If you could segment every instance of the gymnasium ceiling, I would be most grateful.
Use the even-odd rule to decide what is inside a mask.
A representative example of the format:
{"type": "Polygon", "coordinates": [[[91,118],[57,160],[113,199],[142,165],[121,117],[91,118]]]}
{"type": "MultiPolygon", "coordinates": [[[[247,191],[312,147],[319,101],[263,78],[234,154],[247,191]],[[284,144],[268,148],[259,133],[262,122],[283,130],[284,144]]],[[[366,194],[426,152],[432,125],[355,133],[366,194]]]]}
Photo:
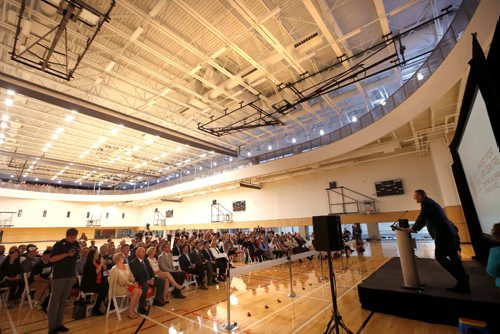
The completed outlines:
{"type": "MultiPolygon", "coordinates": [[[[337,62],[340,56],[359,55],[325,72],[302,81],[294,87],[304,89],[342,72],[373,51],[363,52],[381,42],[384,34],[411,31],[400,40],[405,47],[404,56],[409,59],[432,50],[454,15],[449,15],[417,29],[412,28],[439,15],[443,7],[459,8],[460,0],[250,0],[188,0],[118,0],[110,12],[110,20],[104,23],[68,80],[12,60],[11,55],[23,0],[0,0],[0,73],[92,103],[92,112],[62,108],[49,94],[37,99],[5,88],[0,89],[2,124],[0,131],[0,176],[18,182],[35,181],[73,185],[98,185],[104,187],[135,187],[135,183],[157,183],[181,175],[206,171],[212,168],[312,139],[339,128],[380,104],[414,73],[425,57],[418,57],[407,63],[310,100],[282,115],[267,118],[280,121],[282,125],[247,128],[215,136],[199,129],[200,125],[211,126],[222,116],[218,126],[224,129],[256,111],[249,103],[266,112],[270,111],[277,102],[293,100],[293,90],[281,88],[337,62]],[[182,139],[178,141],[164,139],[172,134],[182,139]],[[136,121],[148,125],[141,128],[134,125],[136,121]],[[114,118],[105,115],[109,110],[114,118]]],[[[393,143],[399,149],[423,150],[427,139],[453,131],[462,83],[458,84],[428,110],[406,125],[379,139],[375,144],[393,143]]],[[[62,15],[56,8],[67,0],[25,0],[16,52],[21,53],[61,21],[62,15]]],[[[69,21],[59,43],[54,49],[53,59],[74,66],[94,29],[81,18],[69,21]]],[[[102,11],[109,10],[112,0],[83,1],[102,11]]],[[[378,52],[378,59],[402,50],[391,45],[378,52]]],[[[53,36],[49,33],[39,44],[49,45],[53,36]]],[[[34,47],[32,53],[41,52],[34,47]]]]}

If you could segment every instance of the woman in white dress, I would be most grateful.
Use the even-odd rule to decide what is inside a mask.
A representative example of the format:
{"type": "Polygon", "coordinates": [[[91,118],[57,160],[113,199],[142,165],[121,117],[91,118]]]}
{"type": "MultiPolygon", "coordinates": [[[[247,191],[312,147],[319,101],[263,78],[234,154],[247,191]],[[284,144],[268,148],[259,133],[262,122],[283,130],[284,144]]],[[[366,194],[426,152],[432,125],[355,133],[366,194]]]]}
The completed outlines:
{"type": "Polygon", "coordinates": [[[109,302],[112,302],[112,296],[122,296],[128,294],[130,297],[128,312],[128,318],[134,319],[139,316],[136,310],[142,292],[142,288],[138,286],[128,265],[124,263],[124,255],[121,253],[116,253],[112,259],[115,264],[109,272],[109,276],[108,280],[109,284],[109,302]]]}

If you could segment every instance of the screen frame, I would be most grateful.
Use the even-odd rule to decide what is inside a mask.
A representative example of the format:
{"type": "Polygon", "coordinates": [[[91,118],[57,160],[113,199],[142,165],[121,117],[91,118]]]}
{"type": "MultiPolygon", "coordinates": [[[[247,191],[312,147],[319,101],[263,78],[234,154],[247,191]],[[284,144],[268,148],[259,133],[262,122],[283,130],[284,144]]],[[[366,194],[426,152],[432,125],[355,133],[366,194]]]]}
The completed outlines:
{"type": "Polygon", "coordinates": [[[473,38],[473,57],[469,64],[471,65],[465,89],[456,129],[454,137],[450,145],[450,150],[453,160],[452,169],[467,225],[474,251],[478,260],[482,261],[486,261],[491,246],[498,245],[498,243],[489,231],[482,231],[480,224],[479,219],[466,178],[463,166],[458,150],[462,139],[479,90],[484,100],[492,129],[494,133],[496,143],[498,148],[500,140],[500,125],[498,112],[500,111],[499,103],[495,95],[496,86],[494,82],[495,74],[498,74],[500,56],[499,58],[500,51],[498,46],[500,37],[499,26],[498,21],[492,42],[489,55],[487,60],[485,59],[481,49],[474,35],[473,38]]]}

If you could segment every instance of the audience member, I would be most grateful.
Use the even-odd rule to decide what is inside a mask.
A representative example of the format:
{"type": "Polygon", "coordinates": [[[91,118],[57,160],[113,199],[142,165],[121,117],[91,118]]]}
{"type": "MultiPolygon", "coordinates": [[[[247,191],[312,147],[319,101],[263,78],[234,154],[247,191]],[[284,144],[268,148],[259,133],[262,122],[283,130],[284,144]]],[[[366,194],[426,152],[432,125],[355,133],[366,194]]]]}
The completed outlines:
{"type": "Polygon", "coordinates": [[[135,258],[130,262],[129,266],[136,280],[142,288],[142,293],[140,299],[138,312],[142,314],[147,314],[148,312],[146,308],[147,304],[146,298],[148,293],[149,287],[154,287],[156,291],[153,305],[158,306],[165,306],[165,301],[161,299],[164,294],[164,285],[165,283],[163,279],[155,279],[153,270],[149,264],[149,261],[145,261],[145,249],[142,247],[138,247],[135,251],[135,258]]]}
{"type": "MultiPolygon", "coordinates": [[[[170,243],[167,242],[160,247],[162,251],[158,258],[158,263],[160,270],[165,272],[169,272],[175,280],[178,285],[182,285],[186,277],[185,273],[175,268],[173,264],[173,256],[170,249],[170,243]]],[[[177,289],[174,284],[174,289],[172,293],[172,297],[180,299],[184,299],[186,297],[181,293],[181,289],[177,289]]]]}
{"type": "Polygon", "coordinates": [[[7,287],[9,288],[8,302],[7,307],[11,308],[18,303],[24,289],[25,285],[24,280],[21,275],[22,275],[22,270],[20,264],[20,254],[19,250],[15,245],[9,249],[9,253],[5,259],[0,266],[0,288],[7,287]]]}
{"type": "Polygon", "coordinates": [[[182,270],[183,271],[190,274],[198,276],[198,281],[200,289],[204,290],[208,289],[206,285],[205,278],[205,270],[202,263],[201,258],[198,254],[195,259],[193,256],[193,253],[189,253],[189,247],[186,243],[183,248],[183,253],[179,257],[179,264],[182,270]]]}
{"type": "Polygon", "coordinates": [[[105,264],[100,255],[95,249],[91,249],[88,254],[84,267],[81,283],[80,289],[85,292],[92,292],[97,293],[97,297],[94,306],[92,310],[92,314],[96,316],[104,315],[104,313],[100,311],[100,306],[106,297],[108,293],[108,285],[105,281],[103,277],[103,268],[105,264]]]}
{"type": "Polygon", "coordinates": [[[27,273],[31,272],[34,265],[35,264],[40,261],[40,256],[39,258],[36,245],[32,244],[27,245],[26,254],[24,261],[21,264],[22,271],[23,273],[27,273]]]}
{"type": "Polygon", "coordinates": [[[35,263],[32,269],[29,281],[31,288],[35,290],[34,299],[34,308],[38,310],[46,309],[48,305],[48,296],[43,303],[41,303],[42,299],[46,292],[49,293],[51,283],[52,265],[50,261],[51,250],[45,250],[39,262],[35,263]]]}
{"type": "Polygon", "coordinates": [[[124,263],[124,256],[122,253],[118,253],[113,256],[112,261],[117,264],[111,268],[109,278],[109,301],[111,304],[113,296],[122,296],[127,294],[130,296],[130,300],[128,310],[128,318],[134,319],[138,317],[136,310],[139,303],[139,299],[142,293],[142,288],[136,283],[133,275],[128,265],[124,263]]]}
{"type": "Polygon", "coordinates": [[[49,334],[55,334],[59,332],[66,332],[70,330],[63,325],[64,311],[66,304],[66,300],[69,296],[73,285],[75,281],[76,265],[79,249],[78,243],[76,243],[78,232],[76,228],[69,228],[66,233],[66,238],[61,240],[54,244],[50,259],[53,265],[53,277],[51,289],[51,295],[47,314],[48,316],[48,324],[49,334]]]}

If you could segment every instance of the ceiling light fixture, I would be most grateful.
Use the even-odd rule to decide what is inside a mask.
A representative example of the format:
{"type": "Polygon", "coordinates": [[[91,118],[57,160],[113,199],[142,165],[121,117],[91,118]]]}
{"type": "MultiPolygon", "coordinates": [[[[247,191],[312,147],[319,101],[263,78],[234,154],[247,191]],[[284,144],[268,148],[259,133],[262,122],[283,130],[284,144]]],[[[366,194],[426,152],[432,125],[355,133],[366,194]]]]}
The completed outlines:
{"type": "Polygon", "coordinates": [[[323,129],[320,129],[319,134],[322,136],[325,134],[323,129]]]}
{"type": "Polygon", "coordinates": [[[424,75],[421,73],[417,73],[417,80],[419,81],[424,79],[424,75]]]}
{"type": "Polygon", "coordinates": [[[105,72],[109,72],[113,69],[116,64],[116,62],[112,61],[110,61],[106,67],[105,70],[105,72]]]}
{"type": "Polygon", "coordinates": [[[7,114],[3,114],[1,118],[2,121],[8,122],[10,118],[11,117],[7,114]]]}
{"type": "Polygon", "coordinates": [[[12,96],[14,96],[16,94],[14,90],[10,89],[7,90],[7,95],[12,96]]]}
{"type": "Polygon", "coordinates": [[[56,133],[60,134],[64,132],[64,128],[61,127],[57,129],[56,132],[56,133]]]}
{"type": "Polygon", "coordinates": [[[292,138],[292,143],[295,144],[297,140],[295,139],[297,138],[292,138]]]}
{"type": "Polygon", "coordinates": [[[6,98],[5,101],[5,105],[10,107],[11,106],[13,105],[13,99],[9,98],[6,98]]]}
{"type": "Polygon", "coordinates": [[[4,129],[8,127],[8,124],[6,122],[2,122],[1,124],[0,122],[0,128],[4,129]]]}
{"type": "Polygon", "coordinates": [[[354,116],[356,115],[352,116],[351,121],[352,122],[357,122],[358,120],[356,116],[354,116]]]}
{"type": "Polygon", "coordinates": [[[69,115],[65,117],[65,121],[68,123],[72,122],[74,120],[74,116],[70,115],[69,115]]]}

